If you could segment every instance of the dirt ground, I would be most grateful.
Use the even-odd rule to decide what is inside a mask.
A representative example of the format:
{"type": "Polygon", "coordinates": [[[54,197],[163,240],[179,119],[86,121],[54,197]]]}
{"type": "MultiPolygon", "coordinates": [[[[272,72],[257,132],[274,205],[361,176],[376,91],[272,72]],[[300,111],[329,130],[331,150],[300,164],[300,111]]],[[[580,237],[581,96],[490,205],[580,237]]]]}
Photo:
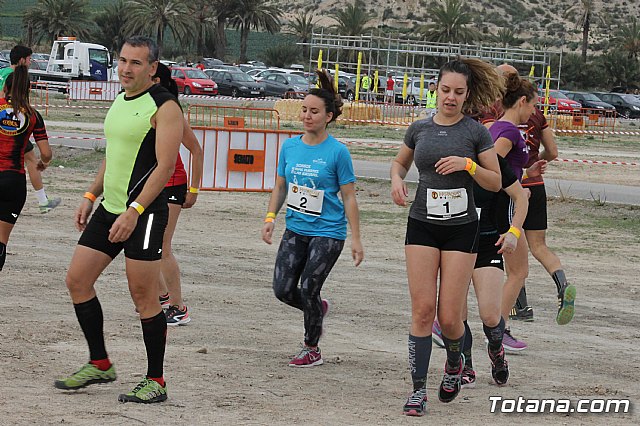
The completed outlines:
{"type": "MultiPolygon", "coordinates": [[[[548,242],[564,262],[569,279],[578,286],[577,313],[573,322],[563,327],[555,325],[555,284],[532,257],[528,287],[536,321],[512,324],[514,334],[528,342],[529,349],[518,355],[508,355],[512,376],[507,387],[491,385],[490,370],[474,296],[470,297],[470,321],[475,342],[474,357],[478,378],[477,389],[465,390],[449,405],[436,400],[446,352],[434,346],[428,381],[429,397],[428,415],[421,419],[402,417],[401,409],[411,385],[407,365],[407,335],[410,316],[403,248],[407,211],[390,203],[388,183],[362,179],[357,185],[366,257],[361,267],[353,268],[347,247],[324,287],[323,296],[331,300],[332,308],[321,344],[325,365],[309,369],[288,368],[287,363],[298,350],[303,335],[302,314],[276,300],[270,286],[277,245],[265,245],[258,237],[269,194],[203,193],[192,211],[184,211],[174,239],[174,249],[182,268],[184,295],[194,320],[187,326],[169,329],[165,367],[169,398],[165,403],[148,406],[117,403],[117,395],[131,389],[147,371],[140,325],[127,290],[123,257],[119,256],[96,283],[104,313],[107,348],[119,374],[116,382],[67,393],[53,388],[54,378],[70,373],[87,361],[88,352],[65,287],[64,277],[78,237],[71,216],[93,175],[85,170],[69,167],[47,171],[48,193],[63,197],[62,205],[47,215],[39,215],[32,193],[9,242],[7,263],[0,277],[5,323],[0,329],[0,415],[4,424],[28,425],[41,424],[103,425],[177,423],[189,425],[212,424],[429,424],[479,424],[484,421],[493,424],[640,424],[637,405],[640,398],[640,356],[638,352],[640,312],[637,279],[640,269],[640,209],[592,202],[551,200],[548,242]],[[629,398],[636,407],[629,414],[517,414],[491,414],[489,397],[498,395],[508,398],[629,398]]],[[[276,232],[281,235],[284,223],[279,221],[276,232]]]]}

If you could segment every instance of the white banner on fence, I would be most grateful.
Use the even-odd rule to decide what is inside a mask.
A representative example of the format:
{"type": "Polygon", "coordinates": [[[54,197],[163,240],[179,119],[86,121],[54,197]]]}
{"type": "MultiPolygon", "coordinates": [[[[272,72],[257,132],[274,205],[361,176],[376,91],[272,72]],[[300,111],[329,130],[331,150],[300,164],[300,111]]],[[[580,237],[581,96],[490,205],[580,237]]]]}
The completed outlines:
{"type": "MultiPolygon", "coordinates": [[[[203,172],[201,188],[205,190],[256,191],[270,191],[274,186],[277,173],[277,164],[279,151],[282,143],[286,139],[298,134],[299,132],[292,131],[208,128],[195,127],[193,130],[203,149],[204,159],[203,172]]],[[[189,176],[191,167],[190,152],[182,145],[180,149],[180,154],[189,176]]]]}
{"type": "Polygon", "coordinates": [[[106,81],[96,81],[74,80],[69,81],[69,100],[85,100],[108,101],[113,101],[120,92],[122,88],[120,82],[106,81]]]}

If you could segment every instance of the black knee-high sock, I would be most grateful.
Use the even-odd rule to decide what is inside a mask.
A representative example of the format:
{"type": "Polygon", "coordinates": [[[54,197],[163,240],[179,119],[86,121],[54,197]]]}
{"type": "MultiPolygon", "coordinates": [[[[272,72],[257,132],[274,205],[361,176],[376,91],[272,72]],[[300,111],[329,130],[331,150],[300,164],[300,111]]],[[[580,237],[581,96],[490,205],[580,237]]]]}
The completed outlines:
{"type": "Polygon", "coordinates": [[[518,309],[522,309],[528,306],[528,302],[527,298],[526,289],[524,284],[520,290],[518,297],[516,301],[516,306],[518,309]]]}
{"type": "Polygon", "coordinates": [[[473,368],[472,357],[472,348],[473,340],[471,331],[468,324],[467,320],[464,321],[465,330],[465,334],[462,353],[464,354],[465,358],[465,366],[466,366],[472,369],[473,368]]]}
{"type": "Polygon", "coordinates": [[[167,327],[165,314],[161,311],[160,313],[153,317],[141,320],[144,341],[147,353],[148,363],[147,377],[152,378],[163,378],[163,366],[166,343],[166,337],[167,327]]]}
{"type": "Polygon", "coordinates": [[[408,341],[409,355],[409,366],[412,378],[414,390],[423,389],[426,385],[428,368],[432,349],[432,340],[431,335],[424,337],[420,337],[409,335],[408,341]]]}
{"type": "Polygon", "coordinates": [[[101,360],[108,358],[105,347],[103,328],[103,313],[97,296],[90,300],[79,304],[74,304],[75,313],[88,344],[90,353],[90,360],[94,361],[101,360]]]}
{"type": "Polygon", "coordinates": [[[483,329],[486,336],[488,340],[488,345],[489,349],[493,352],[499,351],[502,345],[503,336],[505,328],[505,321],[501,316],[499,324],[494,327],[489,327],[483,323],[483,329]]]}
{"type": "Polygon", "coordinates": [[[443,340],[447,354],[447,366],[452,369],[458,367],[460,363],[460,358],[462,353],[463,343],[465,338],[465,334],[463,331],[463,335],[456,339],[449,339],[443,334],[443,340]]]}
{"type": "Polygon", "coordinates": [[[567,284],[567,280],[564,272],[561,268],[551,274],[552,277],[556,285],[558,293],[559,293],[562,287],[567,284]]]}

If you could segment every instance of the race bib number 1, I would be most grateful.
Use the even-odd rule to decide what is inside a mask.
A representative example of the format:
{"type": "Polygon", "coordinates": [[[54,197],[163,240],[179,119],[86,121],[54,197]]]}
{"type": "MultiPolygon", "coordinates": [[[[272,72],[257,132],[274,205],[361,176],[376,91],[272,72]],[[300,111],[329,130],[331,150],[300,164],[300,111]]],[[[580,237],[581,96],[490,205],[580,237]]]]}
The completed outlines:
{"type": "Polygon", "coordinates": [[[426,204],[427,218],[437,220],[447,220],[455,218],[462,217],[467,215],[468,199],[466,188],[462,188],[443,190],[427,188],[427,200],[426,204]]]}
{"type": "Polygon", "coordinates": [[[287,207],[300,213],[315,216],[321,216],[324,196],[324,191],[310,188],[290,183],[289,186],[287,198],[287,207]]]}

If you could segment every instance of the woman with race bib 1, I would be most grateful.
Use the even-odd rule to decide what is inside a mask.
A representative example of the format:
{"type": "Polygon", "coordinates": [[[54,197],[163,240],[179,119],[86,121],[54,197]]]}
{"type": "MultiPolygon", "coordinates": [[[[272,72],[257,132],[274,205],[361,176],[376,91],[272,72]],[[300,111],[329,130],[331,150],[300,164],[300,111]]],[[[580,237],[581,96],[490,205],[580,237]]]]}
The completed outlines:
{"type": "Polygon", "coordinates": [[[473,182],[490,191],[500,191],[501,179],[497,157],[490,134],[480,123],[463,113],[491,105],[501,94],[503,85],[492,65],[479,60],[462,58],[447,63],[440,68],[437,91],[437,113],[432,117],[414,122],[406,132],[404,142],[391,167],[391,195],[396,204],[406,207],[408,192],[404,179],[413,161],[419,172],[419,182],[415,198],[410,210],[406,233],[405,250],[409,290],[412,308],[412,319],[408,344],[410,369],[414,388],[404,407],[404,415],[420,416],[425,413],[427,400],[426,383],[431,351],[431,332],[437,306],[437,310],[447,354],[443,379],[439,389],[439,400],[450,403],[459,393],[464,362],[461,351],[464,338],[463,308],[478,249],[478,220],[473,195],[473,182]],[[437,283],[439,274],[440,278],[439,292],[437,283]]]}
{"type": "Polygon", "coordinates": [[[322,324],[329,308],[328,301],[319,297],[323,284],[342,251],[347,234],[347,220],[351,229],[351,252],[356,267],[363,261],[364,253],[360,239],[359,214],[355,192],[355,176],[348,148],[327,133],[327,125],[335,120],[341,114],[342,100],[336,92],[329,76],[325,71],[318,70],[320,87],[311,89],[303,101],[300,117],[304,127],[304,134],[284,141],[280,151],[276,182],[272,192],[262,232],[262,240],[271,245],[276,215],[287,199],[286,228],[278,250],[274,272],[273,287],[276,297],[284,303],[303,311],[305,332],[303,349],[288,364],[293,367],[312,367],[323,363],[318,343],[322,332],[322,324]]]}

